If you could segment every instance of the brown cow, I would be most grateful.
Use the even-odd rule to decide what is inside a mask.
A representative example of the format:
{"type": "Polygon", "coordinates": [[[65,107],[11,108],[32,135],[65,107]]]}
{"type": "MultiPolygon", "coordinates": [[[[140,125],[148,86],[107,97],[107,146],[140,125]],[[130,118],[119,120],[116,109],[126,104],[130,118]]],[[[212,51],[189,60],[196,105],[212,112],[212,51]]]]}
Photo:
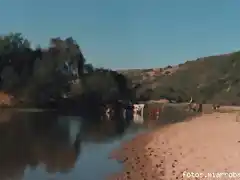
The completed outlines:
{"type": "Polygon", "coordinates": [[[13,104],[13,99],[14,97],[13,96],[8,94],[4,92],[0,92],[0,106],[12,106],[13,104]]]}
{"type": "Polygon", "coordinates": [[[192,102],[193,100],[191,96],[190,102],[189,100],[188,107],[189,111],[200,112],[202,112],[202,103],[194,103],[192,102]]]}
{"type": "Polygon", "coordinates": [[[213,104],[212,107],[213,110],[218,110],[220,107],[220,105],[218,104],[213,104]]]}

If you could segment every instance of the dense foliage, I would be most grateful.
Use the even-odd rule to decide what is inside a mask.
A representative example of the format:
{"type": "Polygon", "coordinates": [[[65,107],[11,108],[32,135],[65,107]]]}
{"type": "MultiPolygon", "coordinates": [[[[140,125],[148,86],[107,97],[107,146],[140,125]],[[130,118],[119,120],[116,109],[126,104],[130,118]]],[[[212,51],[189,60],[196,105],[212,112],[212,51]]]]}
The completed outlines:
{"type": "Polygon", "coordinates": [[[136,83],[140,83],[141,85],[137,92],[139,98],[145,100],[153,99],[155,100],[165,98],[172,100],[179,101],[177,102],[188,101],[192,97],[196,102],[211,103],[216,103],[232,105],[239,105],[240,103],[240,52],[236,52],[227,54],[200,58],[195,61],[188,61],[185,63],[177,66],[177,70],[173,73],[169,74],[169,73],[173,67],[166,67],[167,71],[164,72],[164,68],[159,68],[159,73],[153,76],[149,76],[147,75],[155,69],[141,70],[134,70],[122,72],[130,78],[136,83]]]}
{"type": "Polygon", "coordinates": [[[117,100],[125,100],[134,99],[134,92],[131,88],[132,86],[130,81],[123,75],[111,70],[94,68],[91,64],[87,64],[80,47],[74,39],[70,37],[65,39],[57,38],[51,38],[49,48],[43,49],[39,47],[35,49],[31,47],[31,43],[19,33],[12,33],[1,37],[0,38],[0,73],[1,77],[0,86],[1,91],[3,91],[13,95],[25,104],[38,105],[44,106],[52,102],[56,104],[63,101],[66,102],[69,100],[82,100],[91,98],[92,101],[98,101],[101,103],[117,100]]]}
{"type": "Polygon", "coordinates": [[[31,43],[19,33],[12,33],[0,37],[0,72],[1,76],[0,83],[0,90],[13,95],[26,104],[46,106],[50,101],[67,103],[66,100],[75,100],[75,103],[96,102],[97,104],[106,103],[117,100],[136,100],[136,94],[138,100],[155,100],[165,98],[179,102],[187,101],[191,97],[198,102],[229,104],[239,104],[240,100],[240,77],[239,73],[240,65],[240,52],[236,52],[228,54],[200,58],[195,61],[188,61],[184,64],[178,65],[177,70],[173,71],[174,67],[170,66],[163,68],[157,68],[158,73],[153,74],[157,69],[129,70],[116,72],[108,69],[100,68],[95,68],[90,64],[87,63],[77,42],[71,37],[65,39],[57,38],[50,39],[49,47],[44,49],[39,47],[35,48],[31,48],[31,43]]]}

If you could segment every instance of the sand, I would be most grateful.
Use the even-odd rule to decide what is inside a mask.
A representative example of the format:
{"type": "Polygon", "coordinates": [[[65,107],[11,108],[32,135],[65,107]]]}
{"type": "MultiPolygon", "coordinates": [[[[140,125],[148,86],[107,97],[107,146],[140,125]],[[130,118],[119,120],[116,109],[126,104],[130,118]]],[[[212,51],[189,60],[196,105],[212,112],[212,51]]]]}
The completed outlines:
{"type": "Polygon", "coordinates": [[[189,179],[231,179],[240,179],[240,122],[236,122],[237,113],[214,113],[212,114],[206,114],[188,121],[169,125],[153,132],[139,135],[131,141],[124,144],[120,150],[113,152],[112,157],[124,163],[124,172],[113,176],[109,179],[116,180],[130,179],[133,180],[152,180],[189,179]],[[193,176],[189,176],[191,172],[193,176]]]}

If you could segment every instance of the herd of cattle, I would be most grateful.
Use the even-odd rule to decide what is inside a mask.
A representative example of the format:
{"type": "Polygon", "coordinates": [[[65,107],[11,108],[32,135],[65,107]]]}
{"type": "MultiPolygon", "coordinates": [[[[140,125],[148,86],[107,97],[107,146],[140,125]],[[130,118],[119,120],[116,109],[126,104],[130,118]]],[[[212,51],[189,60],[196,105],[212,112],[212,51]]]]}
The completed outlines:
{"type": "MultiPolygon", "coordinates": [[[[197,103],[193,102],[192,96],[190,100],[188,103],[188,110],[190,111],[199,112],[203,112],[203,104],[201,103],[197,103]]],[[[220,105],[218,104],[212,104],[212,110],[215,111],[219,109],[220,107],[220,105]]]]}
{"type": "MultiPolygon", "coordinates": [[[[101,113],[101,119],[106,120],[115,120],[118,118],[129,120],[132,120],[137,123],[142,123],[143,121],[144,109],[147,105],[143,103],[138,103],[134,104],[130,102],[126,103],[119,101],[116,103],[110,104],[102,106],[101,113]]],[[[187,104],[187,111],[199,112],[203,112],[203,104],[193,102],[193,101],[192,97],[191,99],[187,104]]],[[[0,92],[0,105],[5,105],[10,106],[13,104],[14,98],[13,96],[9,95],[6,93],[0,92]]],[[[154,119],[158,119],[164,108],[169,102],[165,102],[158,108],[149,109],[150,112],[148,112],[154,119]]],[[[212,110],[215,111],[219,109],[221,105],[215,104],[212,105],[212,110]]]]}
{"type": "Polygon", "coordinates": [[[124,104],[119,102],[118,106],[109,105],[105,105],[102,110],[103,110],[102,116],[101,118],[105,120],[113,120],[117,117],[123,118],[129,120],[134,119],[132,120],[136,120],[143,121],[143,115],[145,104],[131,104],[133,103],[124,104]]]}
{"type": "MultiPolygon", "coordinates": [[[[134,104],[128,103],[130,104],[124,105],[121,104],[117,109],[110,105],[106,105],[103,109],[103,114],[102,119],[107,120],[115,120],[116,116],[116,114],[121,117],[125,119],[130,119],[137,123],[143,123],[144,108],[148,105],[142,103],[134,104]],[[115,112],[118,111],[118,113],[115,112]]],[[[203,112],[203,104],[193,102],[192,97],[190,101],[190,102],[187,103],[186,110],[189,112],[203,112]]],[[[148,114],[154,119],[159,119],[159,118],[161,114],[164,110],[164,107],[169,103],[163,103],[162,105],[157,108],[154,108],[148,109],[148,114]]],[[[211,105],[212,111],[215,111],[219,109],[221,105],[217,104],[213,104],[211,105]]]]}

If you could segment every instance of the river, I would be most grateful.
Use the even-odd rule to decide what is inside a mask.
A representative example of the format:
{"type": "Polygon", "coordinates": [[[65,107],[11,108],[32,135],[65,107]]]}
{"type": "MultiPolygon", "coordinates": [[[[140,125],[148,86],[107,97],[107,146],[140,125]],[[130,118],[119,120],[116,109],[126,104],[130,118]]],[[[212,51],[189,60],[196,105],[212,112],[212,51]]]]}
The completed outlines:
{"type": "MultiPolygon", "coordinates": [[[[150,130],[155,127],[159,126],[158,121],[151,120],[147,121],[143,124],[138,124],[131,122],[126,126],[120,126],[113,121],[108,121],[104,123],[91,123],[87,120],[83,120],[81,117],[73,116],[63,116],[55,112],[48,112],[34,111],[30,112],[6,110],[0,110],[0,180],[46,180],[50,179],[63,180],[77,180],[81,179],[86,180],[105,180],[110,174],[121,171],[122,165],[116,161],[109,158],[109,154],[115,149],[119,147],[123,141],[131,139],[139,133],[150,130]]],[[[166,114],[165,118],[174,114],[174,117],[168,118],[177,121],[185,117],[178,114],[170,112],[166,114]]]]}

